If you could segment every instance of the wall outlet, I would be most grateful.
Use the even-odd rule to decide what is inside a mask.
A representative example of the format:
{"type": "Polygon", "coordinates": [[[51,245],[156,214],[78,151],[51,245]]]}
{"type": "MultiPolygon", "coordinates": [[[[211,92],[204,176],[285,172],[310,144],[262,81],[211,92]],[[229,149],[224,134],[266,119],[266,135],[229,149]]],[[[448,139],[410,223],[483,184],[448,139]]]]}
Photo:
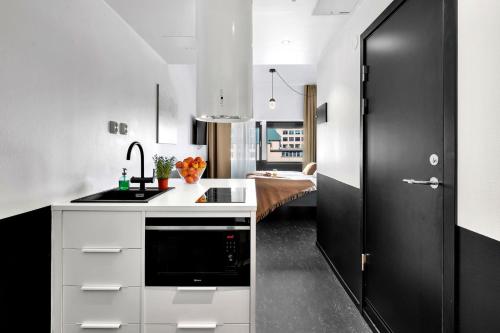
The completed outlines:
{"type": "Polygon", "coordinates": [[[109,121],[108,130],[109,128],[109,133],[113,134],[117,134],[118,132],[118,123],[115,121],[109,121]]]}
{"type": "Polygon", "coordinates": [[[120,134],[125,135],[129,134],[128,133],[128,125],[125,123],[120,123],[119,126],[119,130],[120,134]]]}

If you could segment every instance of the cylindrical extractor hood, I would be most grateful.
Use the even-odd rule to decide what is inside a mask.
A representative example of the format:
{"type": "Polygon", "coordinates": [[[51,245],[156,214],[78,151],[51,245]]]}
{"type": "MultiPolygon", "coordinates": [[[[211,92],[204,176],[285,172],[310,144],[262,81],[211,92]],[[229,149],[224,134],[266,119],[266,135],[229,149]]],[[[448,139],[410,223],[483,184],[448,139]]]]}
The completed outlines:
{"type": "Polygon", "coordinates": [[[240,122],[247,121],[253,118],[252,95],[252,0],[197,0],[196,7],[197,68],[197,119],[209,122],[240,122]]]}

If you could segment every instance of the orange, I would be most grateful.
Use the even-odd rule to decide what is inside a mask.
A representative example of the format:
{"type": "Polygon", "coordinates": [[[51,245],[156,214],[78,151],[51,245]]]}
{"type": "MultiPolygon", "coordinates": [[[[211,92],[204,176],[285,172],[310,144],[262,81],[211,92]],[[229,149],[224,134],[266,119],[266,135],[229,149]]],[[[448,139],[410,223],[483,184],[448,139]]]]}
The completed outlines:
{"type": "Polygon", "coordinates": [[[189,176],[187,176],[186,178],[185,176],[185,181],[190,184],[192,184],[194,181],[193,177],[189,176]]]}

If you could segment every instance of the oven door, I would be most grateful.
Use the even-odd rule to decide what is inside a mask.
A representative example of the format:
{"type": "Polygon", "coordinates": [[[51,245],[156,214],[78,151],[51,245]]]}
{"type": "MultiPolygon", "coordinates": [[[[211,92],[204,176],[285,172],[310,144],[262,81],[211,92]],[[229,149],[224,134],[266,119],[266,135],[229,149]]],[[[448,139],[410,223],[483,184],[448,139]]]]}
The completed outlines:
{"type": "Polygon", "coordinates": [[[146,226],[145,273],[146,286],[250,286],[250,231],[245,228],[241,228],[218,226],[192,226],[188,227],[162,226],[146,226]]]}

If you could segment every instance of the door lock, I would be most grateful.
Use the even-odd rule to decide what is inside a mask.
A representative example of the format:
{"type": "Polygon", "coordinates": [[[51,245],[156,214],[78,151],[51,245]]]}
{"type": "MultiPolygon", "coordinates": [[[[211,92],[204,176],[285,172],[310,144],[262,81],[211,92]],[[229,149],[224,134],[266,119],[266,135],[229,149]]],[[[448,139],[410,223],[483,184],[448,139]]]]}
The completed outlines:
{"type": "Polygon", "coordinates": [[[437,154],[431,154],[429,158],[429,161],[432,166],[436,166],[439,162],[439,158],[437,154]]]}

